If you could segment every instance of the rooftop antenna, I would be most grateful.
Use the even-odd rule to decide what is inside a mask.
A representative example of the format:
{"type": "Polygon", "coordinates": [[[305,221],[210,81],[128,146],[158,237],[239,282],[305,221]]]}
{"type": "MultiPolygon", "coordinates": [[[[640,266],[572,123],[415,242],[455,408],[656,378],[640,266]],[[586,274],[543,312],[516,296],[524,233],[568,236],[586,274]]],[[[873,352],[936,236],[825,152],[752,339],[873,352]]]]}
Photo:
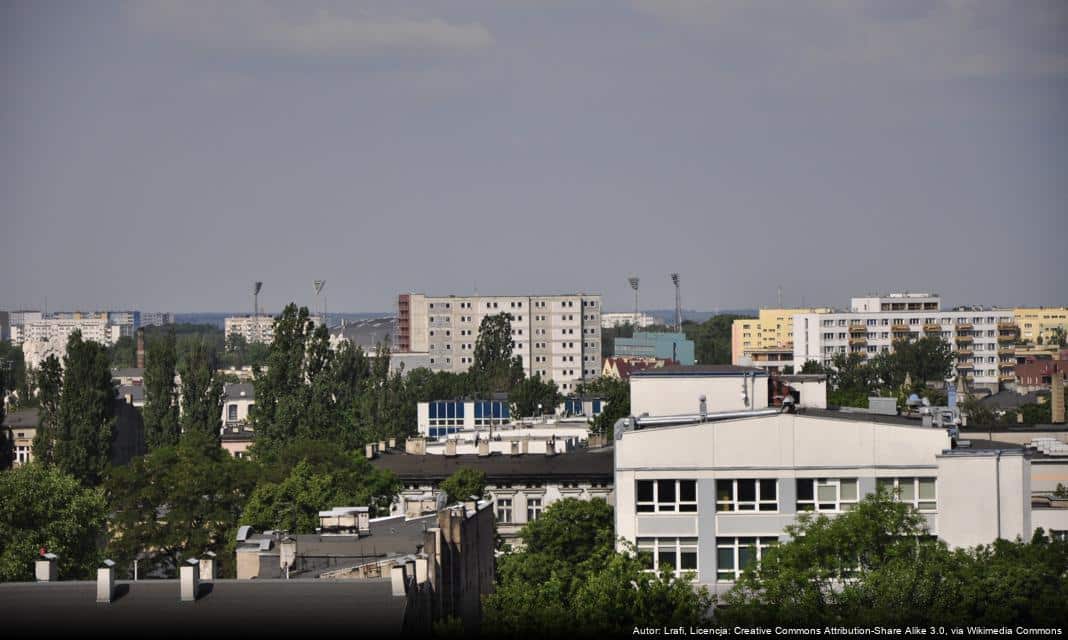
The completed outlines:
{"type": "Polygon", "coordinates": [[[682,314],[680,284],[680,278],[678,273],[671,273],[671,279],[675,288],[675,333],[681,332],[682,314]]]}
{"type": "Polygon", "coordinates": [[[327,282],[324,280],[316,280],[312,282],[316,297],[316,303],[315,308],[318,312],[321,308],[322,318],[325,325],[325,307],[320,307],[320,295],[327,282]]]}
{"type": "Polygon", "coordinates": [[[629,286],[634,290],[634,296],[635,300],[634,305],[634,326],[637,327],[639,315],[639,278],[636,276],[632,276],[628,278],[629,286]]]}

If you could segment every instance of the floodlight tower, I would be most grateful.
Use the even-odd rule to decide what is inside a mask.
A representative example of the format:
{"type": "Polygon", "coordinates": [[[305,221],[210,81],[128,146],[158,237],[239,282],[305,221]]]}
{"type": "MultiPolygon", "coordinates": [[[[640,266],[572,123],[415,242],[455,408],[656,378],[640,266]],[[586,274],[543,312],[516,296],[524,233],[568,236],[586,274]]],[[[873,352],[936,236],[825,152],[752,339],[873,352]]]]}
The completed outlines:
{"type": "Polygon", "coordinates": [[[315,310],[321,310],[321,318],[324,324],[326,324],[325,311],[325,307],[320,307],[320,295],[327,282],[324,280],[315,280],[313,283],[316,299],[315,310]]]}
{"type": "Polygon", "coordinates": [[[258,315],[259,311],[258,300],[258,295],[262,288],[263,282],[261,281],[254,281],[252,288],[252,293],[254,301],[253,304],[253,327],[251,335],[259,336],[259,326],[258,315]]]}
{"type": "Polygon", "coordinates": [[[680,284],[680,278],[678,273],[671,273],[671,279],[675,288],[675,332],[681,332],[682,314],[680,284]]]}
{"type": "Polygon", "coordinates": [[[632,276],[628,278],[629,286],[634,290],[635,301],[634,306],[634,325],[637,329],[639,318],[639,278],[636,276],[632,276]]]}

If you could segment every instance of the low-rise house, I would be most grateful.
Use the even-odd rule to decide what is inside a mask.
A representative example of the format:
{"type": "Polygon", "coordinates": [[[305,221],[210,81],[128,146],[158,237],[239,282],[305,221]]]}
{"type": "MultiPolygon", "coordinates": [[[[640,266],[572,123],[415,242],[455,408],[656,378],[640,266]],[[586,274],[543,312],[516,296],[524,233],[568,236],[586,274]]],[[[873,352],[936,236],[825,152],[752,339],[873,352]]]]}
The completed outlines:
{"type": "Polygon", "coordinates": [[[223,389],[220,440],[223,447],[236,457],[243,457],[254,440],[254,433],[250,421],[251,413],[255,404],[255,392],[253,383],[227,383],[223,389]]]}

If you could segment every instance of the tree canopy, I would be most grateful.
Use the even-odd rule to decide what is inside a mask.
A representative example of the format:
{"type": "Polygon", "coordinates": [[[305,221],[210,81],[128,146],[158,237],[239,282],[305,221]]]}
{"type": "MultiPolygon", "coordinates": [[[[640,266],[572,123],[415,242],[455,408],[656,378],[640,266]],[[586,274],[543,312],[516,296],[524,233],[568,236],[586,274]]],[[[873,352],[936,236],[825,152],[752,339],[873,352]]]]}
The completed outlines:
{"type": "Polygon", "coordinates": [[[551,380],[543,380],[538,373],[531,377],[527,377],[518,382],[509,393],[509,402],[511,406],[511,415],[517,417],[535,416],[554,412],[556,407],[563,401],[563,396],[559,391],[555,382],[551,380]]]}
{"type": "Polygon", "coordinates": [[[146,445],[151,449],[176,444],[180,434],[180,422],[178,394],[175,382],[177,359],[175,334],[172,330],[147,346],[144,376],[144,389],[145,401],[143,412],[146,445]]]}
{"type": "Polygon", "coordinates": [[[485,487],[487,482],[485,472],[464,466],[456,471],[441,483],[440,488],[446,495],[446,500],[450,502],[465,501],[472,497],[482,498],[485,493],[485,487]]]}
{"type": "Polygon", "coordinates": [[[113,437],[115,388],[112,380],[107,349],[101,344],[91,341],[83,341],[79,330],[70,335],[64,360],[62,389],[60,395],[57,418],[50,428],[55,437],[52,456],[56,465],[63,471],[89,484],[97,484],[110,460],[111,441],[113,437]]]}
{"type": "Polygon", "coordinates": [[[515,345],[512,335],[511,323],[514,318],[510,313],[503,312],[498,314],[483,317],[476,342],[470,373],[482,396],[495,392],[508,392],[523,379],[524,374],[521,357],[513,355],[515,345]]]}
{"type": "Polygon", "coordinates": [[[100,489],[83,487],[76,478],[35,461],[0,474],[0,581],[33,581],[33,563],[42,548],[59,556],[58,574],[64,579],[87,578],[93,575],[102,556],[96,542],[104,530],[107,508],[104,492],[100,489]]]}

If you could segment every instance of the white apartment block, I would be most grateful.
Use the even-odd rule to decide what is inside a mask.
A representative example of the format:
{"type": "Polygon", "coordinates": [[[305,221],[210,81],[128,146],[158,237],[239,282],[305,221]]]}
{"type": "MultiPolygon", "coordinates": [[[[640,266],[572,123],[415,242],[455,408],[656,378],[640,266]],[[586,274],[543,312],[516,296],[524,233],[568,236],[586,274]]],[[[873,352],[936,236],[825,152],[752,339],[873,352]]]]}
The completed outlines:
{"type": "Polygon", "coordinates": [[[604,329],[617,327],[629,324],[638,328],[644,328],[663,323],[655,317],[644,313],[641,313],[636,315],[632,312],[609,312],[601,314],[601,325],[604,329]]]}
{"type": "MultiPolygon", "coordinates": [[[[257,342],[270,343],[273,339],[273,330],[275,318],[269,315],[245,315],[226,317],[224,321],[224,332],[227,339],[234,335],[241,335],[248,344],[257,342]]],[[[315,324],[323,324],[320,316],[310,316],[310,320],[315,324]]]]}
{"type": "Polygon", "coordinates": [[[78,319],[53,318],[34,321],[24,325],[22,335],[24,340],[32,341],[41,340],[65,344],[71,334],[75,331],[81,331],[83,340],[96,342],[109,346],[114,344],[121,335],[121,328],[117,325],[110,324],[106,319],[78,319]]]}
{"type": "Polygon", "coordinates": [[[437,371],[465,372],[472,366],[480,325],[484,317],[507,312],[513,317],[511,324],[515,355],[521,357],[525,373],[553,380],[564,394],[572,392],[578,383],[598,377],[601,370],[601,296],[583,294],[540,296],[458,296],[432,297],[421,294],[401,294],[398,303],[399,320],[396,344],[399,352],[427,352],[430,369],[437,371]]]}
{"type": "Polygon", "coordinates": [[[973,385],[997,390],[1000,382],[1014,379],[1013,373],[1016,363],[1014,346],[1020,332],[1014,321],[1012,309],[973,307],[961,307],[951,310],[943,310],[938,295],[913,293],[871,297],[853,298],[850,311],[842,312],[798,314],[794,316],[793,360],[799,368],[809,359],[828,365],[835,354],[858,353],[868,357],[891,350],[894,341],[900,339],[917,339],[923,336],[938,336],[949,343],[956,354],[955,374],[966,376],[973,385]]]}

